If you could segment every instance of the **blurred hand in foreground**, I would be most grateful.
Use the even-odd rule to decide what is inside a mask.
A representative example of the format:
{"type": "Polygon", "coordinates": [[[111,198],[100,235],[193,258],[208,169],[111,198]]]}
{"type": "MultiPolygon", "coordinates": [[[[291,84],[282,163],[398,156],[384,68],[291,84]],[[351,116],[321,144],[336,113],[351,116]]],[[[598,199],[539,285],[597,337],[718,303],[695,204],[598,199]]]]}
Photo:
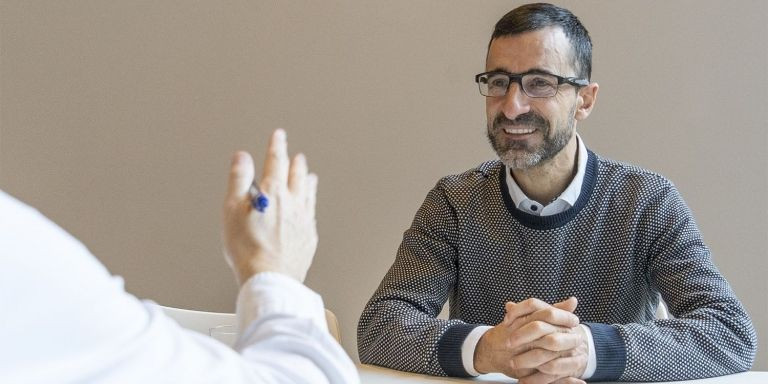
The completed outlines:
{"type": "Polygon", "coordinates": [[[233,155],[229,178],[228,189],[223,209],[223,237],[226,258],[240,285],[259,272],[276,272],[286,274],[303,283],[316,251],[318,239],[315,216],[315,206],[318,176],[309,173],[304,155],[299,154],[289,161],[285,130],[278,129],[272,134],[265,161],[262,178],[258,184],[262,194],[268,199],[268,204],[262,213],[252,207],[250,189],[255,177],[254,163],[250,153],[239,151],[233,155]]]}

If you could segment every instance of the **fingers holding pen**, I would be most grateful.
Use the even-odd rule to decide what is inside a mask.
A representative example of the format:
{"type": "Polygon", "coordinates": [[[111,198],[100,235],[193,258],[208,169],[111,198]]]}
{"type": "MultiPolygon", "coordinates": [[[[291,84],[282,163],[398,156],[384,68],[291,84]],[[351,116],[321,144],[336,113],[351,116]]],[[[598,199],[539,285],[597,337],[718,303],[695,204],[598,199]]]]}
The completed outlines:
{"type": "Polygon", "coordinates": [[[254,163],[250,154],[243,151],[238,151],[232,157],[229,175],[226,199],[227,204],[236,205],[242,202],[247,196],[254,177],[254,163]]]}
{"type": "Polygon", "coordinates": [[[262,179],[259,185],[263,192],[272,197],[280,197],[281,191],[286,189],[298,203],[306,207],[314,218],[315,210],[317,183],[317,175],[309,173],[306,156],[300,153],[289,159],[287,148],[287,140],[285,131],[277,128],[272,135],[266,155],[262,179]]]}
{"type": "Polygon", "coordinates": [[[302,282],[315,254],[318,241],[315,217],[315,203],[317,183],[317,176],[308,172],[307,160],[301,153],[292,159],[288,158],[287,138],[284,130],[278,128],[271,136],[266,152],[262,178],[258,183],[254,183],[254,166],[252,158],[246,152],[239,152],[233,155],[226,203],[223,210],[225,254],[241,285],[256,273],[267,272],[282,273],[302,282]]]}

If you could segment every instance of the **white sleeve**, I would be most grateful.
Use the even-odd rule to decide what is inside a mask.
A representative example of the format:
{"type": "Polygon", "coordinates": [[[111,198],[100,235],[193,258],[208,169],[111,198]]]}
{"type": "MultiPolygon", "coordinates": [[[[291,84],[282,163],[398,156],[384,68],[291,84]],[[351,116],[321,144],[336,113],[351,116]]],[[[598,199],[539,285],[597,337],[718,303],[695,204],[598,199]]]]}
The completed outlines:
{"type": "Polygon", "coordinates": [[[113,276],[76,240],[37,212],[0,191],[0,303],[4,311],[0,323],[5,332],[0,347],[0,383],[133,383],[152,382],[177,383],[359,383],[355,366],[325,327],[323,302],[316,293],[288,277],[275,274],[259,274],[244,284],[238,298],[238,315],[243,332],[236,348],[240,353],[205,335],[182,328],[152,302],[139,300],[124,291],[122,279],[113,276]]]}
{"type": "Polygon", "coordinates": [[[292,278],[278,273],[261,273],[248,280],[241,288],[237,303],[239,327],[242,331],[235,348],[240,351],[244,359],[274,373],[274,377],[278,382],[293,383],[309,382],[350,383],[359,381],[355,367],[342,348],[328,332],[323,302],[320,296],[292,278]]]}
{"type": "Polygon", "coordinates": [[[596,370],[597,363],[595,350],[594,341],[590,327],[580,324],[579,326],[583,329],[587,337],[588,347],[589,351],[588,356],[588,360],[587,365],[581,379],[586,380],[591,378],[596,370]]]}

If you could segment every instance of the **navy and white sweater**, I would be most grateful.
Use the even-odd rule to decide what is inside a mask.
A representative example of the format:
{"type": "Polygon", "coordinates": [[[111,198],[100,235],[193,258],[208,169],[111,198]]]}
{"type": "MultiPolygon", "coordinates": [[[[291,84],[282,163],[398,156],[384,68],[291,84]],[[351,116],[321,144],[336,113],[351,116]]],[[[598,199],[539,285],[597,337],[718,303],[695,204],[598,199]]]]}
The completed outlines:
{"type": "Polygon", "coordinates": [[[401,243],[394,263],[363,311],[358,326],[358,348],[361,362],[434,375],[467,376],[461,361],[461,345],[471,330],[480,325],[497,325],[504,317],[504,302],[538,298],[553,304],[574,295],[580,301],[575,313],[592,330],[598,367],[591,380],[655,381],[693,379],[745,371],[751,367],[756,351],[756,334],[747,313],[713,263],[691,213],[672,183],[655,173],[600,157],[590,151],[581,194],[572,208],[553,216],[535,216],[516,209],[507,190],[503,164],[492,160],[462,174],[443,178],[428,194],[401,243]],[[675,318],[657,321],[654,316],[660,294],[675,318]],[[450,300],[450,321],[436,318],[446,300],[450,300]]]}

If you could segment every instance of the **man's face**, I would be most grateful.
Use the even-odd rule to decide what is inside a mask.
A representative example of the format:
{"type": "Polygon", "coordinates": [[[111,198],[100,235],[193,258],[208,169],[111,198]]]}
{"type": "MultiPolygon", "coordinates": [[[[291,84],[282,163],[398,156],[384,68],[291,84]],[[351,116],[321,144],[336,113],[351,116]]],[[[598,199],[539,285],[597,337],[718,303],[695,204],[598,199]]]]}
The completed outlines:
{"type": "MultiPolygon", "coordinates": [[[[576,121],[576,111],[581,102],[573,85],[561,84],[556,95],[548,98],[532,98],[526,95],[517,83],[512,82],[505,96],[486,98],[486,109],[488,125],[488,137],[494,149],[505,164],[512,169],[525,169],[535,167],[557,155],[573,137],[576,121]]],[[[504,71],[517,74],[538,70],[565,77],[571,77],[577,75],[572,65],[572,51],[568,40],[559,27],[551,27],[493,40],[490,46],[486,63],[486,71],[504,71]]]]}

